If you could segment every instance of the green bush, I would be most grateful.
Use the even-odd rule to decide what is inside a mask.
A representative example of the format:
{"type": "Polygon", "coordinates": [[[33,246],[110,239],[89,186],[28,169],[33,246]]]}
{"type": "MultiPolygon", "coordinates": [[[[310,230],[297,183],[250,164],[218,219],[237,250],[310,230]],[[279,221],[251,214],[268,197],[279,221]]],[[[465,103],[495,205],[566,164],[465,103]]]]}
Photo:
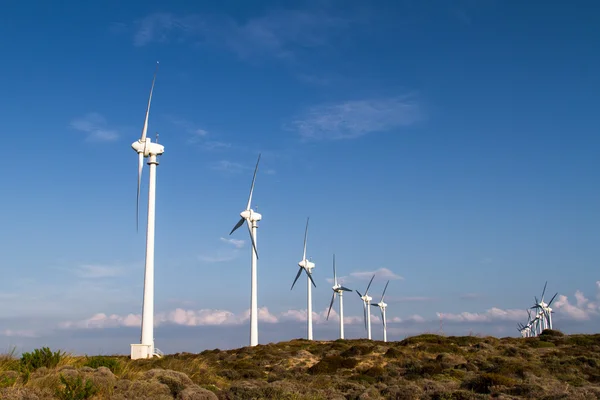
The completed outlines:
{"type": "Polygon", "coordinates": [[[91,357],[87,357],[86,362],[84,365],[85,366],[96,369],[100,367],[105,367],[111,370],[112,373],[118,374],[122,369],[121,362],[117,359],[111,357],[103,356],[93,356],[91,357]]]}
{"type": "Polygon", "coordinates": [[[39,368],[44,367],[51,369],[56,367],[65,354],[60,351],[52,352],[50,348],[44,347],[40,349],[36,349],[30,353],[27,352],[22,354],[20,361],[21,365],[25,370],[30,371],[35,370],[39,368]]]}
{"type": "Polygon", "coordinates": [[[61,374],[60,377],[60,382],[62,383],[63,387],[56,389],[55,394],[60,400],[85,400],[91,398],[97,391],[91,380],[86,379],[85,384],[80,376],[68,378],[61,374]]]}
{"type": "Polygon", "coordinates": [[[515,380],[497,373],[484,373],[477,376],[464,384],[465,388],[473,391],[477,393],[488,394],[490,393],[490,388],[493,386],[501,386],[512,387],[516,382],[515,380]]]}
{"type": "Polygon", "coordinates": [[[358,364],[358,360],[351,358],[344,358],[340,356],[330,356],[322,358],[323,359],[308,369],[309,374],[330,374],[335,373],[338,369],[343,368],[349,369],[353,368],[358,364]]]}

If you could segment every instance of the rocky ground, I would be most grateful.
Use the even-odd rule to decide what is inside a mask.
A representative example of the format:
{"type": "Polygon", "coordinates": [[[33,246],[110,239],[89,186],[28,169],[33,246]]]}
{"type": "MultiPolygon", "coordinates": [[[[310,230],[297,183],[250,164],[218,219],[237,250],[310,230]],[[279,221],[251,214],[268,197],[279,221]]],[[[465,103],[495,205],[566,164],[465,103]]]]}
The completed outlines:
{"type": "Polygon", "coordinates": [[[329,342],[299,340],[226,351],[208,350],[198,354],[185,353],[166,356],[160,359],[132,361],[123,356],[74,357],[45,349],[21,358],[6,356],[0,359],[0,399],[8,399],[221,399],[490,399],[600,399],[600,335],[564,335],[556,331],[546,331],[538,338],[448,337],[428,334],[388,343],[364,340],[340,340],[329,342]]]}

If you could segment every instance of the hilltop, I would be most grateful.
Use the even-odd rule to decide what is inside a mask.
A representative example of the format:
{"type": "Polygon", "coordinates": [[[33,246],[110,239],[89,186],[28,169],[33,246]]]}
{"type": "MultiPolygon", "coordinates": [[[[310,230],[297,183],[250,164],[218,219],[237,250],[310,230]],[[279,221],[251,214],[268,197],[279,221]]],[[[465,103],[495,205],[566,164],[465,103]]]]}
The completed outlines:
{"type": "Polygon", "coordinates": [[[426,334],[388,343],[364,340],[339,340],[327,342],[300,340],[222,351],[218,349],[204,351],[198,354],[178,353],[158,359],[133,361],[125,356],[75,357],[45,348],[26,353],[19,359],[8,355],[0,358],[0,398],[5,399],[214,399],[486,399],[491,397],[502,399],[600,399],[600,335],[564,335],[560,332],[547,330],[539,337],[522,339],[467,336],[451,337],[426,334]]]}

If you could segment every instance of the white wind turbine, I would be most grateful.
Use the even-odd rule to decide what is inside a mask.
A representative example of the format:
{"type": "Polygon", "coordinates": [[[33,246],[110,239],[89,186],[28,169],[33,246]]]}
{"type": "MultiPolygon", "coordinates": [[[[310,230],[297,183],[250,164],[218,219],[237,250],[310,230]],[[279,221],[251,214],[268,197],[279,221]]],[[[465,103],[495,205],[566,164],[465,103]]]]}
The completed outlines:
{"type": "Polygon", "coordinates": [[[385,292],[386,292],[389,283],[389,279],[385,286],[380,302],[378,303],[371,304],[372,306],[376,306],[380,308],[382,317],[383,329],[383,341],[387,343],[387,334],[386,313],[386,309],[387,305],[384,301],[385,292]]]}
{"type": "Polygon", "coordinates": [[[252,244],[251,265],[251,296],[250,319],[250,346],[256,346],[258,343],[258,320],[257,297],[257,264],[258,256],[256,243],[257,237],[257,222],[262,219],[262,215],[252,210],[251,205],[256,176],[261,155],[259,154],[255,168],[250,190],[249,198],[246,209],[240,213],[241,218],[231,231],[230,235],[245,223],[246,221],[252,244]]]}
{"type": "Polygon", "coordinates": [[[368,339],[371,340],[371,317],[370,310],[369,306],[372,299],[372,297],[368,296],[368,291],[371,284],[376,274],[374,274],[369,283],[366,290],[363,296],[357,289],[356,292],[363,302],[363,309],[364,313],[365,327],[368,333],[368,339]]]}
{"type": "Polygon", "coordinates": [[[136,230],[139,222],[139,205],[141,180],[144,158],[148,158],[149,172],[148,205],[145,268],[141,337],[141,344],[131,344],[131,359],[150,358],[155,355],[159,356],[163,353],[154,347],[154,338],[153,334],[154,328],[154,260],[155,218],[156,168],[158,164],[157,157],[164,153],[164,146],[152,142],[147,136],[148,123],[150,107],[158,67],[157,63],[149,96],[141,138],[130,145],[138,154],[138,171],[136,217],[136,230]]]}
{"type": "Polygon", "coordinates": [[[340,339],[344,339],[344,325],[343,302],[343,292],[347,291],[351,292],[352,290],[345,287],[339,284],[337,280],[335,260],[335,255],[334,253],[333,258],[334,287],[332,287],[333,293],[330,304],[327,316],[326,320],[328,320],[330,313],[332,307],[337,293],[339,296],[339,306],[340,328],[340,339]]]}
{"type": "Polygon", "coordinates": [[[307,334],[308,340],[313,340],[312,323],[312,292],[311,283],[316,287],[312,277],[312,269],[315,268],[315,264],[310,261],[306,258],[306,253],[307,237],[309,218],[307,220],[305,231],[304,242],[303,259],[298,263],[299,269],[290,290],[292,290],[296,282],[300,276],[303,269],[307,275],[307,334]]]}

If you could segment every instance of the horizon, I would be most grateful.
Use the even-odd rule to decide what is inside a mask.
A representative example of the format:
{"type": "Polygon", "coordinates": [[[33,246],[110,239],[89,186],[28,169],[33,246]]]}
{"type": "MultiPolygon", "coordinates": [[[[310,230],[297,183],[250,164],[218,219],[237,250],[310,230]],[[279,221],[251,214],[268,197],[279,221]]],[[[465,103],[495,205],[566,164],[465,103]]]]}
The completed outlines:
{"type": "MultiPolygon", "coordinates": [[[[4,193],[0,298],[0,349],[51,347],[79,353],[128,352],[131,343],[139,343],[143,289],[148,171],[144,166],[140,199],[140,230],[135,229],[137,157],[130,144],[140,137],[155,64],[160,61],[149,117],[148,138],[158,133],[165,150],[157,166],[155,284],[155,346],[166,353],[247,347],[249,341],[250,273],[251,244],[245,228],[228,235],[246,204],[257,156],[262,154],[251,206],[262,215],[257,234],[258,270],[259,344],[306,337],[306,275],[290,290],[301,259],[306,218],[310,217],[306,257],[313,261],[313,340],[336,340],[339,323],[337,299],[326,322],[333,282],[332,257],[335,253],[338,282],[361,293],[375,274],[369,294],[377,302],[387,281],[388,342],[425,332],[518,337],[517,324],[527,322],[527,311],[548,281],[545,300],[558,293],[552,305],[554,328],[567,334],[600,332],[600,282],[597,245],[600,241],[600,168],[596,167],[599,119],[594,107],[600,96],[598,41],[600,30],[595,21],[600,5],[582,0],[586,6],[522,4],[516,1],[380,2],[377,6],[355,2],[305,0],[290,8],[276,2],[201,4],[190,1],[166,5],[151,0],[139,8],[110,1],[100,6],[69,1],[65,9],[21,2],[0,16],[3,62],[0,130],[6,143],[4,193]]],[[[366,338],[360,298],[349,291],[344,297],[346,339],[366,338]]],[[[382,339],[380,310],[371,309],[373,340],[382,339]]]]}

